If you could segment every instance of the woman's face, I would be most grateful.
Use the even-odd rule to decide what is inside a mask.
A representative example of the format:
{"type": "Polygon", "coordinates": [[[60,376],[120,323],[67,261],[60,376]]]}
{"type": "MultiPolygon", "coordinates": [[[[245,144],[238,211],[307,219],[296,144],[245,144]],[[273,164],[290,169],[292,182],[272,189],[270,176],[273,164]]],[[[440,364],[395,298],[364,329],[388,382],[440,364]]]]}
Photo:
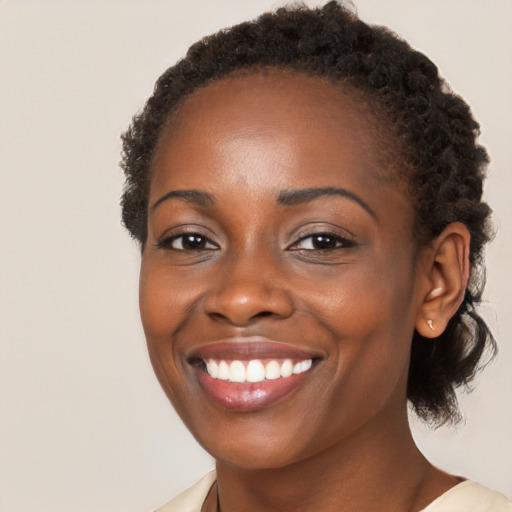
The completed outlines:
{"type": "Polygon", "coordinates": [[[258,468],[281,467],[337,446],[353,434],[380,431],[404,416],[410,343],[421,299],[414,262],[413,215],[410,201],[383,166],[375,148],[373,122],[341,88],[314,77],[278,71],[222,80],[197,91],[176,112],[157,149],[150,193],[147,243],[143,252],[140,285],[140,308],[151,360],[160,383],[191,432],[216,459],[242,467],[258,468]]]}

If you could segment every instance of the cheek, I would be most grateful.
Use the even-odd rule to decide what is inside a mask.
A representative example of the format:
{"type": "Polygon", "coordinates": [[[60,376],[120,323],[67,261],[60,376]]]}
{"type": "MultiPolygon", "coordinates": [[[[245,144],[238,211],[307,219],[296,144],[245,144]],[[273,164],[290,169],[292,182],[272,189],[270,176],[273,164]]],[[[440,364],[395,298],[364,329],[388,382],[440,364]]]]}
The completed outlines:
{"type": "Polygon", "coordinates": [[[411,318],[414,289],[414,273],[410,260],[401,261],[398,257],[391,261],[387,258],[374,258],[373,262],[356,261],[343,267],[339,267],[330,272],[323,273],[300,283],[304,298],[309,298],[309,302],[315,313],[341,332],[352,333],[368,331],[377,325],[384,333],[393,324],[411,323],[411,318]],[[399,317],[403,322],[396,322],[399,317]]]}
{"type": "Polygon", "coordinates": [[[338,435],[336,426],[347,422],[347,430],[354,428],[382,410],[396,410],[395,406],[401,409],[405,401],[411,339],[414,324],[409,318],[410,305],[407,296],[410,290],[407,283],[394,283],[399,286],[392,287],[384,282],[375,280],[375,276],[360,276],[351,283],[350,290],[340,288],[337,292],[325,293],[317,304],[318,308],[323,310],[323,317],[336,342],[333,352],[333,364],[330,380],[338,384],[329,388],[326,384],[329,395],[328,400],[332,405],[332,410],[337,411],[331,419],[333,425],[332,436],[338,435]],[[349,419],[347,411],[352,411],[349,419]],[[345,404],[341,408],[338,404],[345,404]]]}
{"type": "Polygon", "coordinates": [[[164,265],[160,265],[155,261],[143,258],[141,268],[139,286],[139,305],[142,323],[149,344],[154,341],[164,337],[168,339],[178,327],[190,305],[194,300],[193,294],[197,294],[198,285],[194,286],[184,287],[181,280],[164,265]]]}
{"type": "Polygon", "coordinates": [[[178,329],[183,316],[181,304],[183,296],[181,292],[177,293],[169,274],[152,261],[143,257],[141,267],[139,286],[139,306],[142,323],[147,343],[150,360],[157,378],[170,401],[175,405],[177,384],[180,372],[180,359],[174,356],[175,349],[172,335],[178,329]]]}
{"type": "Polygon", "coordinates": [[[376,260],[373,265],[365,265],[364,271],[360,271],[355,267],[340,273],[336,279],[317,281],[317,285],[321,282],[325,283],[313,292],[314,286],[310,286],[310,302],[304,306],[309,308],[309,314],[322,322],[337,342],[336,348],[339,375],[350,376],[363,383],[369,383],[387,375],[390,383],[400,377],[407,368],[411,341],[415,323],[414,300],[414,273],[410,260],[401,261],[397,257],[395,262],[376,260]]]}
{"type": "Polygon", "coordinates": [[[139,305],[141,318],[148,348],[149,357],[156,375],[162,387],[170,399],[174,402],[172,381],[177,377],[179,360],[172,355],[175,351],[172,341],[172,333],[176,331],[180,323],[180,305],[176,299],[180,294],[175,293],[171,282],[168,273],[158,269],[152,262],[148,262],[143,259],[141,269],[139,287],[139,305]]]}

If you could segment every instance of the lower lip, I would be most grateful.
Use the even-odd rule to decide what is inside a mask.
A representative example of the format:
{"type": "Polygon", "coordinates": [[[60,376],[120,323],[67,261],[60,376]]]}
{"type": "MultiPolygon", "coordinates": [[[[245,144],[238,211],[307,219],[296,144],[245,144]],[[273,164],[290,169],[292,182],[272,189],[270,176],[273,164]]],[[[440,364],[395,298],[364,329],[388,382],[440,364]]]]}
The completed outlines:
{"type": "Polygon", "coordinates": [[[272,380],[266,380],[256,383],[234,383],[219,379],[215,379],[200,370],[196,369],[201,387],[205,390],[213,402],[222,407],[233,411],[248,412],[256,411],[270,405],[291,393],[302,383],[309,371],[284,378],[280,378],[272,380]]]}

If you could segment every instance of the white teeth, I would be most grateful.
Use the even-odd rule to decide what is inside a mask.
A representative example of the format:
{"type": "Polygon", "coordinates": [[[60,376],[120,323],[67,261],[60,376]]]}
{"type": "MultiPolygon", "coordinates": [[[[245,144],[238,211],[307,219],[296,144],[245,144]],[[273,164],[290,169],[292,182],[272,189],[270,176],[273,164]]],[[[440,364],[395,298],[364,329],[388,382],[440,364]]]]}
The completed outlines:
{"type": "Polygon", "coordinates": [[[213,377],[216,378],[218,377],[218,368],[219,368],[217,364],[214,360],[209,360],[206,364],[208,374],[213,377]]]}
{"type": "Polygon", "coordinates": [[[293,374],[299,374],[308,371],[312,365],[312,360],[308,359],[294,363],[289,358],[283,361],[271,360],[265,365],[259,360],[242,361],[238,360],[233,360],[229,362],[225,360],[217,361],[210,359],[205,361],[207,374],[213,378],[233,382],[242,383],[246,382],[253,383],[261,382],[266,379],[271,380],[290,377],[293,374]]]}
{"type": "Polygon", "coordinates": [[[293,366],[293,374],[298,374],[302,372],[302,364],[300,361],[293,366]]]}
{"type": "Polygon", "coordinates": [[[218,378],[222,380],[229,380],[229,367],[225,360],[223,360],[219,363],[218,368],[218,378]]]}
{"type": "Polygon", "coordinates": [[[232,382],[245,382],[245,367],[241,361],[236,360],[231,362],[229,366],[229,380],[232,382]]]}
{"type": "Polygon", "coordinates": [[[263,381],[265,378],[265,368],[262,363],[258,360],[251,360],[248,364],[246,371],[246,381],[254,383],[263,381]]]}
{"type": "Polygon", "coordinates": [[[266,379],[272,380],[276,379],[280,377],[280,366],[278,362],[274,360],[268,363],[265,367],[265,375],[266,379]]]}
{"type": "Polygon", "coordinates": [[[310,369],[312,365],[312,360],[310,359],[301,362],[301,372],[304,372],[310,369]]]}
{"type": "Polygon", "coordinates": [[[291,360],[285,360],[280,369],[280,376],[285,378],[291,376],[293,371],[293,364],[291,360]]]}

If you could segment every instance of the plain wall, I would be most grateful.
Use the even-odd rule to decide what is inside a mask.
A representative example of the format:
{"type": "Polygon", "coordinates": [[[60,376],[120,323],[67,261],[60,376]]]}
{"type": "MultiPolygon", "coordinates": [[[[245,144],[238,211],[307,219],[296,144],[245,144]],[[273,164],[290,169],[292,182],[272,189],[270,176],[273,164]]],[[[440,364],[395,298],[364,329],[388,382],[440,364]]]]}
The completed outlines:
{"type": "MultiPolygon", "coordinates": [[[[152,510],[206,473],[214,465],[181,424],[155,380],[148,359],[138,313],[137,297],[139,250],[120,226],[118,203],[122,185],[119,135],[151,92],[155,79],[199,37],[283,4],[272,0],[107,0],[4,0],[0,0],[0,332],[0,511],[142,512],[152,510]]],[[[512,383],[511,310],[512,212],[510,167],[512,160],[512,2],[508,0],[354,0],[361,16],[367,21],[387,24],[434,60],[457,92],[469,102],[482,126],[481,140],[493,157],[485,196],[494,208],[498,235],[488,252],[488,281],[485,314],[500,344],[500,357],[479,377],[477,390],[461,399],[466,424],[433,432],[414,422],[417,441],[434,464],[493,487],[512,497],[512,383]]]]}

